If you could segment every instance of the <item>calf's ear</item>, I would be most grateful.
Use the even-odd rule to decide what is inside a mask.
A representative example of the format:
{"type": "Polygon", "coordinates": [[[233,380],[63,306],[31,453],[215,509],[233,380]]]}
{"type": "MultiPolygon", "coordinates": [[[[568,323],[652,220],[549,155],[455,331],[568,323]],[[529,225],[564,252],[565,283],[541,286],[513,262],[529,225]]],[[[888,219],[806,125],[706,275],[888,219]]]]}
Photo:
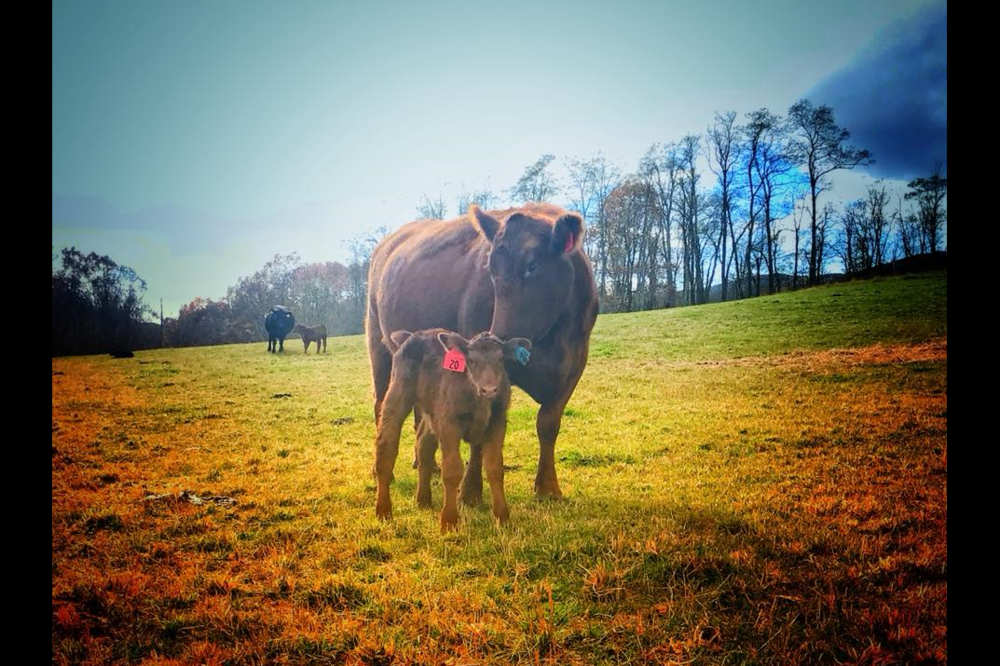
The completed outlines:
{"type": "Polygon", "coordinates": [[[404,330],[398,330],[390,333],[390,338],[395,345],[401,346],[405,341],[411,337],[412,333],[408,331],[404,330]]]}
{"type": "Polygon", "coordinates": [[[504,343],[504,353],[505,357],[511,360],[520,360],[518,348],[523,348],[527,351],[531,350],[532,344],[529,339],[517,337],[518,338],[511,338],[504,343]]]}
{"type": "Polygon", "coordinates": [[[468,341],[459,334],[452,332],[442,332],[437,335],[438,340],[446,352],[452,349],[458,349],[462,353],[467,355],[468,349],[468,341]]]}
{"type": "Polygon", "coordinates": [[[550,243],[551,250],[556,253],[567,253],[573,251],[581,246],[584,232],[584,224],[582,219],[577,213],[568,213],[558,218],[553,227],[550,243]]]}
{"type": "Polygon", "coordinates": [[[482,210],[478,205],[472,204],[469,208],[468,214],[474,225],[479,229],[486,239],[492,242],[496,234],[500,227],[500,223],[498,220],[482,210]]]}

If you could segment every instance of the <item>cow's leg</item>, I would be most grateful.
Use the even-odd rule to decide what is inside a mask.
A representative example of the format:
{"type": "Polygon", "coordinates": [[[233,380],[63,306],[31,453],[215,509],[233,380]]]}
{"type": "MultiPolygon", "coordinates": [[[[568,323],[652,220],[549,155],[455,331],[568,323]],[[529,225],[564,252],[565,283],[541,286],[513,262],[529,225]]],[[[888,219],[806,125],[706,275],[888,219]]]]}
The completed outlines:
{"type": "Polygon", "coordinates": [[[504,475],[502,450],[506,428],[506,419],[504,414],[494,418],[486,434],[486,439],[481,448],[486,473],[490,486],[492,511],[497,520],[501,523],[507,522],[509,518],[509,509],[505,498],[504,485],[504,475]]]}
{"type": "Polygon", "coordinates": [[[464,504],[471,507],[478,506],[482,503],[482,492],[483,488],[482,475],[483,452],[481,444],[470,444],[470,458],[465,470],[461,486],[461,498],[464,504]]]}
{"type": "Polygon", "coordinates": [[[323,336],[322,340],[323,346],[323,353],[326,353],[327,349],[327,337],[323,336]]]}
{"type": "Polygon", "coordinates": [[[460,455],[460,434],[454,426],[444,425],[444,427],[437,428],[442,457],[441,470],[442,480],[444,487],[444,503],[440,519],[441,530],[445,531],[457,528],[458,516],[457,500],[459,485],[462,479],[462,463],[460,455]]]}
{"type": "Polygon", "coordinates": [[[279,339],[279,351],[283,353],[283,346],[284,336],[279,336],[278,341],[279,339]]]}
{"type": "Polygon", "coordinates": [[[574,375],[570,376],[554,400],[543,402],[538,412],[536,424],[539,441],[539,460],[535,483],[536,499],[559,499],[563,496],[557,480],[554,462],[554,448],[559,432],[564,409],[575,389],[584,369],[581,363],[574,375]]]}
{"type": "Polygon", "coordinates": [[[309,342],[307,339],[303,338],[304,348],[304,354],[308,353],[309,342]]]}
{"type": "Polygon", "coordinates": [[[417,429],[417,445],[419,461],[418,472],[418,483],[416,493],[416,500],[419,507],[430,508],[432,503],[431,487],[430,483],[432,475],[436,472],[435,455],[438,445],[436,438],[425,419],[417,429]]]}
{"type": "Polygon", "coordinates": [[[378,483],[376,514],[379,518],[386,519],[390,518],[392,512],[389,485],[393,479],[393,469],[398,452],[400,435],[403,423],[412,406],[412,402],[403,381],[391,386],[387,393],[379,423],[375,446],[373,467],[378,483]]]}
{"type": "Polygon", "coordinates": [[[368,338],[369,355],[374,387],[374,412],[376,423],[378,422],[381,406],[389,386],[392,369],[392,355],[381,341],[380,334],[377,329],[373,330],[371,321],[369,321],[368,338]]]}
{"type": "Polygon", "coordinates": [[[565,403],[561,401],[542,405],[537,415],[537,432],[539,439],[539,459],[535,482],[535,494],[538,499],[548,498],[559,499],[562,495],[557,479],[554,464],[554,447],[560,428],[562,415],[565,403]]]}

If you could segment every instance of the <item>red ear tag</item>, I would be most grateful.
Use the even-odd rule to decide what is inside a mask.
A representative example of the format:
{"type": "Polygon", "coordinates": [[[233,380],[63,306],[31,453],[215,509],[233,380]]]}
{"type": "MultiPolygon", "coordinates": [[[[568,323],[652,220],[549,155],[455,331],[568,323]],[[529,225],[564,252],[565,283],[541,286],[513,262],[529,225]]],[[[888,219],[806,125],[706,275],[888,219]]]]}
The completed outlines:
{"type": "Polygon", "coordinates": [[[466,361],[464,356],[458,349],[454,348],[447,351],[444,357],[443,368],[455,372],[465,372],[466,361]]]}
{"type": "Polygon", "coordinates": [[[565,246],[564,244],[563,252],[568,252],[572,250],[574,246],[575,242],[575,236],[571,233],[569,233],[566,239],[565,246]]]}

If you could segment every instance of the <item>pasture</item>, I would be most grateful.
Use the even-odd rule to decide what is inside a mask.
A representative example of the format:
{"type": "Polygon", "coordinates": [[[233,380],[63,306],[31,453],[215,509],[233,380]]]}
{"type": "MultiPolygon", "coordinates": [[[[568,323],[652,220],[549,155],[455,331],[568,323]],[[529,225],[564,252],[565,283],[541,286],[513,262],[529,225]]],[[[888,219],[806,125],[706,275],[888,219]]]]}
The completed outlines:
{"type": "Polygon", "coordinates": [[[944,663],[947,656],[947,275],[942,273],[839,284],[731,303],[598,317],[586,371],[567,409],[555,453],[563,501],[537,502],[531,492],[538,452],[532,400],[515,388],[504,452],[510,524],[497,527],[488,506],[462,510],[457,533],[440,534],[441,481],[433,482],[434,511],[416,508],[412,427],[405,427],[392,489],[393,521],[376,520],[371,382],[362,336],[329,338],[329,353],[302,355],[300,340],[288,340],[284,354],[267,354],[266,343],[138,352],[135,358],[81,357],[52,360],[52,663],[235,664],[309,663],[410,664],[667,664],[944,663]]]}

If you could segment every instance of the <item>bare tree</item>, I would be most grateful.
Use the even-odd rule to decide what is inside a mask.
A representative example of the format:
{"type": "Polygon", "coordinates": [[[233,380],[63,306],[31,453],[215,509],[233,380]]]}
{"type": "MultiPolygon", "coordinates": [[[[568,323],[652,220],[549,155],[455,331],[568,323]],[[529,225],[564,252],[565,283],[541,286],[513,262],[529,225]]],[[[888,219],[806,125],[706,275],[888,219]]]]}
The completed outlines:
{"type": "Polygon", "coordinates": [[[792,283],[793,290],[798,288],[799,267],[800,259],[802,255],[801,234],[804,219],[805,209],[804,201],[802,205],[793,205],[794,241],[792,283]]]}
{"type": "MultiPolygon", "coordinates": [[[[786,129],[779,117],[771,113],[765,107],[748,114],[749,121],[747,129],[752,136],[751,164],[758,186],[761,233],[757,247],[768,271],[768,293],[774,293],[777,288],[776,282],[778,245],[781,233],[775,223],[780,203],[779,195],[791,185],[786,177],[787,173],[795,167],[786,155],[786,129]]],[[[760,291],[759,264],[758,266],[758,295],[760,291]]]]}
{"type": "Polygon", "coordinates": [[[809,253],[809,284],[817,284],[821,273],[823,240],[820,234],[821,217],[817,208],[818,195],[830,188],[828,176],[834,171],[869,165],[874,162],[869,151],[844,145],[851,133],[835,124],[832,108],[826,105],[814,106],[811,101],[803,99],[790,106],[788,120],[793,136],[789,146],[791,156],[798,164],[807,167],[810,191],[811,241],[809,253]]]}
{"type": "Polygon", "coordinates": [[[905,193],[905,199],[917,201],[920,226],[923,251],[936,252],[938,247],[942,227],[946,221],[947,211],[943,206],[944,200],[947,195],[947,178],[941,177],[942,164],[938,161],[932,174],[929,178],[917,178],[908,183],[909,192],[905,193]]]}
{"type": "Polygon", "coordinates": [[[844,265],[845,274],[851,275],[862,271],[862,262],[858,252],[859,246],[858,239],[862,232],[863,220],[865,213],[865,206],[863,201],[859,200],[850,203],[845,206],[841,219],[840,235],[835,243],[834,250],[844,265]]]}
{"type": "Polygon", "coordinates": [[[640,171],[656,192],[660,210],[659,214],[660,228],[658,249],[664,266],[666,291],[665,303],[674,304],[676,300],[678,266],[675,258],[673,229],[672,225],[675,213],[675,203],[679,192],[678,187],[680,169],[679,148],[677,144],[653,144],[640,162],[640,171]]]}
{"type": "MultiPolygon", "coordinates": [[[[440,220],[445,219],[446,211],[446,205],[440,194],[433,201],[424,193],[423,202],[416,208],[417,220],[425,219],[440,220]]],[[[460,210],[460,213],[465,211],[460,210]]]]}
{"type": "Polygon", "coordinates": [[[549,171],[549,167],[556,157],[551,154],[545,154],[533,164],[527,167],[518,182],[507,191],[511,201],[517,204],[522,204],[530,202],[542,202],[549,201],[561,191],[557,181],[549,171]]]}
{"type": "Polygon", "coordinates": [[[678,191],[678,211],[681,222],[685,299],[689,305],[707,302],[707,290],[703,280],[704,248],[701,236],[700,214],[704,206],[705,198],[699,191],[698,186],[701,176],[697,171],[696,163],[700,148],[700,137],[696,135],[687,135],[680,141],[678,155],[679,164],[678,191]]]}
{"type": "Polygon", "coordinates": [[[481,208],[485,210],[493,209],[499,205],[499,197],[486,187],[482,189],[470,191],[464,191],[459,194],[456,201],[457,207],[457,214],[461,215],[466,213],[472,204],[476,204],[481,208]]]}
{"type": "Polygon", "coordinates": [[[606,210],[608,199],[612,192],[620,183],[620,170],[599,152],[590,158],[571,158],[567,163],[570,179],[570,206],[582,214],[589,227],[588,232],[585,237],[585,250],[595,263],[597,284],[600,298],[603,303],[607,294],[609,237],[606,210]]]}
{"type": "Polygon", "coordinates": [[[569,185],[567,189],[570,197],[570,207],[580,213],[588,224],[592,222],[590,215],[595,202],[595,194],[597,187],[597,171],[596,158],[584,159],[573,157],[567,160],[566,166],[569,177],[569,185]]]}
{"type": "Polygon", "coordinates": [[[890,232],[891,216],[888,211],[889,195],[883,182],[879,180],[867,187],[867,195],[864,200],[865,210],[864,224],[862,237],[867,246],[866,254],[871,259],[871,264],[868,269],[885,263],[890,232]]]}
{"type": "MultiPolygon", "coordinates": [[[[707,135],[709,147],[708,154],[710,168],[717,178],[720,191],[719,205],[721,218],[719,240],[713,242],[721,261],[721,300],[728,300],[729,265],[730,260],[727,256],[727,233],[731,233],[733,224],[732,219],[733,182],[736,176],[737,165],[740,157],[740,146],[735,125],[736,111],[731,111],[716,115],[714,124],[708,128],[707,135]]],[[[733,247],[734,254],[737,248],[733,247]]]]}
{"type": "Polygon", "coordinates": [[[920,221],[917,215],[911,212],[903,214],[902,199],[897,200],[897,206],[896,217],[898,225],[898,233],[899,243],[905,257],[909,257],[923,252],[924,238],[921,232],[920,221]]]}

